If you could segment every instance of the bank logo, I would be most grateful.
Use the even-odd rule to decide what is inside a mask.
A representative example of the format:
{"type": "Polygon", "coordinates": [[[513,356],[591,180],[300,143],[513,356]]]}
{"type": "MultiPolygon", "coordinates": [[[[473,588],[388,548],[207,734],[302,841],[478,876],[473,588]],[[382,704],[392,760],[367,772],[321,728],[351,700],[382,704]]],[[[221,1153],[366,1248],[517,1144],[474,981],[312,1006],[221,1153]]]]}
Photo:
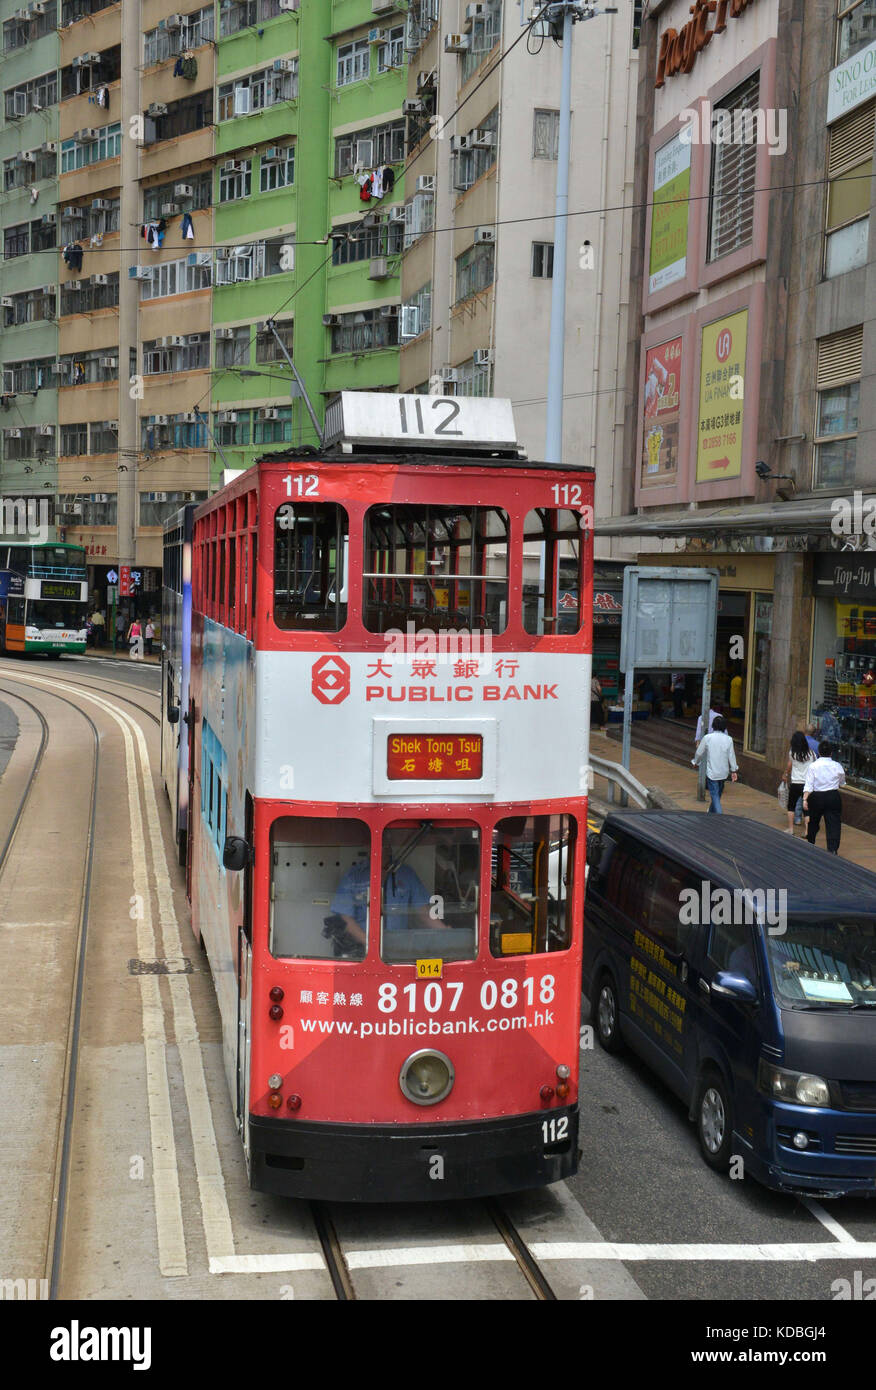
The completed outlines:
{"type": "Polygon", "coordinates": [[[346,661],[335,655],[325,655],[315,662],[312,671],[312,693],[322,704],[333,705],[339,704],[349,695],[351,675],[350,668],[346,661]]]}

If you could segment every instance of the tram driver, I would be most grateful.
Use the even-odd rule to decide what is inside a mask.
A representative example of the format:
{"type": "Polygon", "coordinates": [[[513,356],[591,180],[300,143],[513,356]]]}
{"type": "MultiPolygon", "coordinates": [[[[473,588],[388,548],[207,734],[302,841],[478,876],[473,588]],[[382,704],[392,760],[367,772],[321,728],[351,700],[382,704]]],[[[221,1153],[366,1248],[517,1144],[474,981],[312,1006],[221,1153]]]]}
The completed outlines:
{"type": "MultiPolygon", "coordinates": [[[[383,900],[384,930],[392,932],[405,931],[413,927],[444,928],[448,925],[440,918],[432,915],[430,895],[416,872],[404,863],[388,872],[383,882],[383,900]]],[[[329,908],[334,917],[356,943],[365,944],[370,875],[370,866],[368,858],[364,857],[342,876],[329,908]]],[[[329,924],[333,918],[326,918],[327,930],[331,930],[329,924]]]]}

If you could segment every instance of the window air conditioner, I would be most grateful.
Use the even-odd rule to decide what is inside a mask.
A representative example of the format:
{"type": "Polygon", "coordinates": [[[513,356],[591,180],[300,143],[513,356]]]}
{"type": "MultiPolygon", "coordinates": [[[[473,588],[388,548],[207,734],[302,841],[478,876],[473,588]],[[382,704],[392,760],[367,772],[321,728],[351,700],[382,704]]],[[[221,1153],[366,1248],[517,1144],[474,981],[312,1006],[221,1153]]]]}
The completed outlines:
{"type": "Polygon", "coordinates": [[[79,218],[85,215],[87,209],[80,207],[71,206],[66,208],[62,212],[62,219],[72,219],[79,218]]]}
{"type": "Polygon", "coordinates": [[[322,322],[324,326],[338,326],[341,322],[341,318],[340,314],[328,313],[322,316],[322,322]]]}
{"type": "Polygon", "coordinates": [[[58,147],[58,143],[54,141],[45,141],[40,147],[41,153],[57,153],[58,147]]]}
{"type": "Polygon", "coordinates": [[[91,51],[80,56],[80,66],[92,66],[100,63],[100,53],[91,51]]]}
{"type": "Polygon", "coordinates": [[[227,328],[218,328],[214,330],[214,335],[217,340],[226,340],[233,339],[234,335],[234,329],[229,327],[227,328]]]}
{"type": "Polygon", "coordinates": [[[3,296],[0,300],[0,307],[6,308],[10,308],[14,307],[14,299],[9,296],[3,296]]]}
{"type": "Polygon", "coordinates": [[[459,379],[458,369],[454,367],[446,366],[440,368],[438,374],[443,382],[448,383],[456,383],[459,379]]]}
{"type": "Polygon", "coordinates": [[[417,177],[415,187],[417,193],[426,192],[434,192],[435,182],[435,175],[421,175],[417,177]]]}
{"type": "Polygon", "coordinates": [[[392,205],[388,210],[388,219],[390,223],[405,223],[405,212],[404,205],[392,205]]]}
{"type": "Polygon", "coordinates": [[[232,424],[237,423],[238,417],[237,412],[233,411],[224,410],[217,412],[216,421],[219,424],[232,424]]]}
{"type": "Polygon", "coordinates": [[[45,226],[54,225],[56,221],[56,217],[55,213],[46,213],[41,216],[41,225],[45,226]]]}
{"type": "Polygon", "coordinates": [[[172,202],[161,205],[161,216],[164,217],[174,216],[180,213],[180,209],[179,204],[172,202]]]}
{"type": "Polygon", "coordinates": [[[489,148],[495,145],[496,141],[496,133],[490,130],[476,129],[469,134],[469,143],[471,148],[489,148]]]}
{"type": "Polygon", "coordinates": [[[422,71],[418,73],[417,82],[417,90],[421,91],[433,88],[437,82],[437,71],[433,69],[428,71],[422,71]]]}
{"type": "Polygon", "coordinates": [[[278,0],[279,10],[287,12],[297,12],[300,4],[300,0],[278,0]]]}
{"type": "Polygon", "coordinates": [[[114,357],[101,357],[99,360],[99,364],[102,368],[111,369],[117,368],[118,364],[118,359],[114,357]]]}
{"type": "Polygon", "coordinates": [[[97,274],[90,277],[90,283],[94,286],[107,286],[110,282],[109,275],[105,274],[97,274]]]}
{"type": "Polygon", "coordinates": [[[468,31],[476,20],[482,18],[486,7],[484,3],[466,4],[465,13],[465,27],[468,31]]]}
{"type": "Polygon", "coordinates": [[[37,427],[37,434],[42,437],[54,437],[54,433],[55,429],[54,425],[48,424],[44,424],[37,427]]]}
{"type": "Polygon", "coordinates": [[[245,169],[245,165],[243,161],[227,161],[221,168],[220,172],[224,175],[243,172],[245,169]]]}
{"type": "Polygon", "coordinates": [[[194,412],[188,412],[183,414],[179,417],[183,423],[198,423],[198,415],[194,412]]]}
{"type": "Polygon", "coordinates": [[[295,71],[296,65],[295,60],[286,58],[278,58],[273,61],[272,70],[277,73],[290,73],[295,71]]]}
{"type": "Polygon", "coordinates": [[[492,243],[496,241],[496,228],[493,226],[482,226],[475,229],[475,244],[492,243]]]}
{"type": "Polygon", "coordinates": [[[279,409],[277,408],[272,407],[258,410],[258,418],[262,421],[275,421],[279,419],[279,409]]]}
{"type": "Polygon", "coordinates": [[[468,35],[454,34],[447,34],[444,40],[444,52],[450,54],[464,54],[470,49],[470,39],[468,35]]]}
{"type": "Polygon", "coordinates": [[[174,347],[180,347],[186,345],[186,339],[184,335],[172,335],[169,340],[169,346],[174,347]]]}
{"type": "Polygon", "coordinates": [[[146,280],[151,278],[152,274],[152,266],[144,266],[136,265],[129,267],[128,274],[129,279],[136,280],[146,280]]]}
{"type": "Polygon", "coordinates": [[[63,283],[62,288],[68,291],[79,292],[82,288],[83,282],[79,280],[70,280],[63,283]]]}
{"type": "Polygon", "coordinates": [[[12,428],[4,430],[4,437],[11,439],[21,439],[22,435],[22,432],[20,428],[12,428]]]}
{"type": "Polygon", "coordinates": [[[475,366],[488,366],[493,364],[494,358],[494,350],[489,348],[474,349],[473,356],[473,362],[475,366]]]}
{"type": "Polygon", "coordinates": [[[386,257],[375,257],[370,260],[368,278],[371,280],[381,280],[387,278],[389,273],[388,268],[388,261],[386,257]]]}
{"type": "Polygon", "coordinates": [[[175,13],[168,16],[165,21],[165,26],[167,30],[173,32],[183,28],[184,18],[182,14],[175,13]]]}
{"type": "Polygon", "coordinates": [[[261,156],[262,164],[276,164],[284,161],[286,156],[284,150],[280,147],[268,147],[263,152],[261,156]]]}
{"type": "Polygon", "coordinates": [[[379,310],[380,317],[387,318],[394,318],[398,317],[399,311],[399,305],[382,305],[379,310]]]}
{"type": "Polygon", "coordinates": [[[425,105],[424,101],[418,98],[403,99],[402,106],[402,113],[405,115],[419,114],[425,112],[425,105]]]}
{"type": "Polygon", "coordinates": [[[159,426],[164,426],[169,423],[169,419],[168,415],[160,414],[152,417],[152,423],[159,426]]]}
{"type": "Polygon", "coordinates": [[[372,0],[371,9],[373,14],[379,15],[391,12],[396,8],[394,0],[372,0]]]}
{"type": "Polygon", "coordinates": [[[91,205],[92,211],[106,211],[110,209],[111,205],[110,200],[97,198],[93,200],[91,205]]]}
{"type": "Polygon", "coordinates": [[[202,251],[198,252],[193,252],[189,253],[186,259],[188,266],[207,266],[211,265],[212,259],[212,253],[209,251],[202,251]]]}
{"type": "Polygon", "coordinates": [[[98,131],[94,128],[84,128],[74,133],[73,139],[80,143],[94,143],[98,138],[98,131]]]}
{"type": "Polygon", "coordinates": [[[175,198],[193,198],[194,192],[193,186],[189,184],[181,183],[174,185],[173,193],[175,198]]]}

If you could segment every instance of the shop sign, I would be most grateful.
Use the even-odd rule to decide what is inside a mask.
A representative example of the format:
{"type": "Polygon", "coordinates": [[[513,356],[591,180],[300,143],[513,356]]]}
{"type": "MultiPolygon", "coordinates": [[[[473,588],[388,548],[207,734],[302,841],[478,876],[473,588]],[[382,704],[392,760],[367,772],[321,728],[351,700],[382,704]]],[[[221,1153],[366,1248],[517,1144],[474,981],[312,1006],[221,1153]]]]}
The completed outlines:
{"type": "Polygon", "coordinates": [[[830,124],[841,116],[845,115],[876,94],[876,40],[866,48],[832,70],[828,80],[828,98],[826,124],[830,124]]]}
{"type": "Polygon", "coordinates": [[[743,310],[705,325],[701,333],[699,417],[698,421],[696,482],[701,483],[741,476],[744,411],[743,393],[747,343],[748,309],[743,310]]]}
{"type": "Polygon", "coordinates": [[[677,474],[678,461],[680,384],[682,357],[682,338],[677,338],[647,350],[645,370],[642,485],[652,485],[673,482],[677,474]]]}
{"type": "Polygon", "coordinates": [[[815,559],[815,576],[814,589],[815,595],[833,598],[865,599],[876,600],[876,553],[866,555],[855,552],[844,552],[837,554],[816,554],[815,559]]]}
{"type": "Polygon", "coordinates": [[[691,72],[699,54],[711,41],[714,36],[721,34],[727,29],[727,18],[738,18],[755,0],[694,0],[689,11],[692,17],[680,30],[669,27],[661,36],[655,87],[659,89],[664,85],[666,77],[674,76],[681,72],[686,74],[691,72]],[[709,16],[715,14],[714,28],[709,26],[709,16]]]}
{"type": "Polygon", "coordinates": [[[652,294],[685,277],[689,207],[691,150],[689,125],[655,152],[649,271],[649,293],[652,294]]]}

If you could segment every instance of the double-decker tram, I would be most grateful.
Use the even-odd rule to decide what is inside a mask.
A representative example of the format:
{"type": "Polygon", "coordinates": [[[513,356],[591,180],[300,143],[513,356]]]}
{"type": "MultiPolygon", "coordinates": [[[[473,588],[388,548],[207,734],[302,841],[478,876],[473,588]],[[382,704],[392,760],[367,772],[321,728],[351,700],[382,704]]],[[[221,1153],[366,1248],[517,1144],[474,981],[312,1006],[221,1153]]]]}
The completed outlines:
{"type": "Polygon", "coordinates": [[[189,739],[185,722],[180,722],[180,714],[188,709],[190,668],[192,539],[194,504],[187,504],[165,522],[163,537],[163,579],[161,621],[162,658],[161,729],[161,774],[170,801],[173,832],[180,861],[184,864],[187,842],[189,773],[188,769],[189,739]]]}
{"type": "Polygon", "coordinates": [[[88,590],[85,548],[60,542],[27,544],[18,543],[0,543],[0,652],[44,653],[57,658],[64,652],[81,653],[85,652],[88,590]]]}
{"type": "Polygon", "coordinates": [[[592,470],[525,461],[516,444],[510,401],[345,392],[329,406],[326,446],[318,452],[287,450],[264,458],[195,511],[193,545],[193,606],[189,703],[188,871],[194,931],[205,942],[221,1009],[225,1064],[253,1187],[291,1196],[360,1201],[415,1200],[494,1194],[552,1182],[575,1172],[592,600],[592,470]]]}

